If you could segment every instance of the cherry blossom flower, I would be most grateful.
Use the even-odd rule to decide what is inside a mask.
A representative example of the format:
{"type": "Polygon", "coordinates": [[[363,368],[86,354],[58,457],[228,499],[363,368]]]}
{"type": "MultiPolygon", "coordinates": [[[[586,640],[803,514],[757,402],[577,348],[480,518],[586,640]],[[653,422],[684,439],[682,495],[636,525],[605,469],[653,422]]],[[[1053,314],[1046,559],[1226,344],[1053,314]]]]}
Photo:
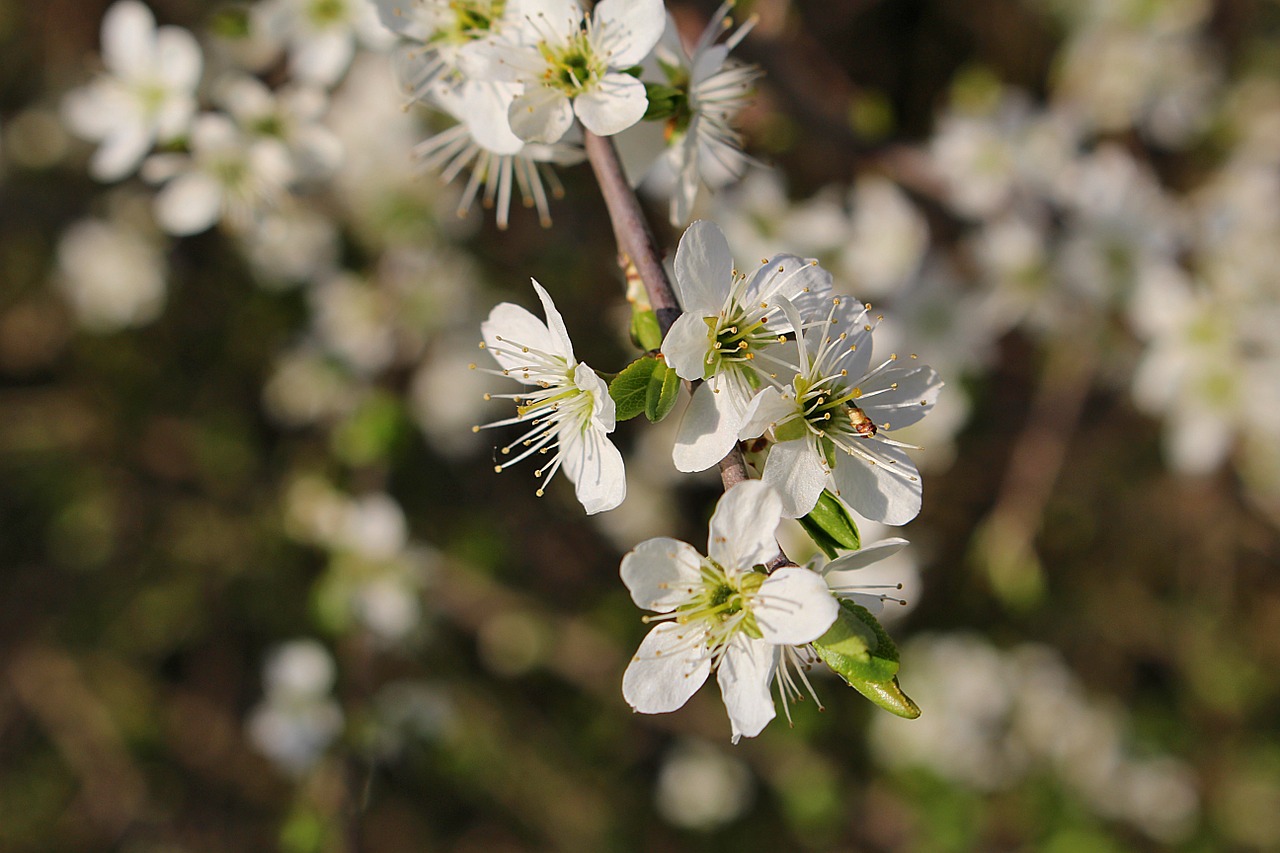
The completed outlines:
{"type": "Polygon", "coordinates": [[[524,141],[556,143],[571,127],[575,115],[589,131],[603,136],[615,134],[639,122],[649,105],[642,82],[625,71],[644,60],[661,36],[665,21],[661,0],[602,0],[588,18],[575,0],[525,0],[525,24],[520,33],[485,44],[475,50],[474,78],[519,83],[522,91],[510,105],[508,115],[512,131],[524,141]]]}
{"type": "Polygon", "coordinates": [[[781,500],[775,490],[760,481],[745,481],[730,489],[719,502],[710,522],[707,557],[686,543],[668,538],[647,539],[624,557],[620,573],[636,604],[659,615],[645,618],[657,623],[641,644],[623,676],[623,696],[639,713],[664,713],[680,709],[715,669],[732,728],[734,742],[758,734],[776,714],[770,690],[777,668],[777,647],[806,644],[822,636],[836,619],[839,605],[820,575],[802,567],[782,567],[769,574],[755,570],[779,555],[774,534],[780,520],[781,500]]]}
{"type": "Polygon", "coordinates": [[[661,347],[668,364],[685,380],[706,380],[695,392],[681,422],[673,453],[674,466],[685,472],[706,470],[723,458],[740,438],[751,437],[741,431],[755,411],[755,397],[763,383],[756,366],[771,359],[769,351],[780,346],[780,336],[792,330],[776,301],[780,296],[805,303],[825,298],[831,291],[831,277],[814,262],[791,255],[778,255],[763,264],[750,276],[737,272],[723,233],[712,222],[696,221],[686,231],[678,246],[675,263],[675,284],[684,312],[673,325],[661,347]]]}
{"type": "Polygon", "coordinates": [[[101,26],[104,74],[87,86],[71,91],[63,102],[63,118],[74,133],[101,144],[88,165],[91,175],[101,181],[115,181],[130,174],[157,141],[164,143],[180,138],[189,128],[196,106],[194,91],[199,82],[203,63],[198,43],[188,31],[174,26],[157,27],[153,14],[142,2],[122,0],[109,7],[101,26]]]}
{"type": "Polygon", "coordinates": [[[494,209],[498,229],[507,229],[513,190],[518,189],[525,207],[534,207],[544,228],[551,225],[549,198],[563,196],[563,188],[552,167],[576,164],[586,156],[571,134],[552,144],[525,143],[512,136],[515,148],[493,147],[484,142],[485,135],[476,133],[473,116],[462,96],[441,88],[432,96],[435,104],[455,117],[459,123],[430,137],[414,148],[413,155],[426,169],[439,170],[443,181],[450,182],[466,169],[470,176],[459,201],[458,216],[465,216],[483,190],[483,205],[494,209]]]}
{"type": "MultiPolygon", "coordinates": [[[[935,371],[926,365],[899,366],[897,354],[871,368],[873,326],[867,307],[842,298],[833,298],[827,319],[807,326],[796,342],[799,360],[793,381],[782,389],[768,388],[762,393],[752,420],[741,431],[746,434],[767,432],[773,441],[761,480],[775,486],[782,496],[785,516],[800,517],[811,511],[828,482],[833,480],[837,492],[855,511],[869,519],[895,525],[905,524],[919,513],[922,491],[918,471],[903,449],[910,446],[885,436],[886,432],[918,422],[930,411],[943,384],[935,371]]],[[[783,298],[779,303],[794,327],[803,323],[797,309],[783,298]]]]}
{"type": "Polygon", "coordinates": [[[180,236],[200,233],[223,219],[235,230],[245,230],[263,213],[276,207],[296,177],[292,159],[284,143],[273,137],[250,138],[224,113],[206,113],[197,118],[191,134],[191,155],[159,154],[149,158],[143,169],[144,177],[153,182],[168,182],[154,199],[157,222],[169,233],[180,236]]]}
{"type": "Polygon", "coordinates": [[[576,360],[565,325],[551,298],[536,280],[532,283],[548,317],[545,324],[525,309],[507,302],[496,306],[482,326],[485,347],[498,363],[501,369],[487,371],[528,385],[531,389],[511,394],[485,395],[515,401],[517,416],[472,428],[476,430],[518,424],[528,424],[528,431],[516,441],[501,448],[504,461],[494,467],[498,472],[533,455],[551,455],[534,473],[544,481],[536,493],[541,496],[547,483],[561,467],[575,487],[576,495],[589,515],[615,508],[625,499],[626,487],[622,456],[607,436],[616,427],[615,406],[604,381],[587,365],[576,360]]]}
{"type": "Polygon", "coordinates": [[[732,3],[723,3],[713,15],[691,52],[682,45],[673,20],[668,16],[667,27],[653,57],[668,86],[680,93],[673,104],[673,114],[662,124],[663,150],[649,171],[647,179],[670,188],[669,220],[677,226],[687,222],[701,185],[716,190],[741,176],[750,160],[743,152],[741,136],[728,123],[748,103],[759,68],[730,60],[728,54],[754,26],[754,19],[748,20],[721,43],[716,40],[732,26],[728,16],[732,3]]]}

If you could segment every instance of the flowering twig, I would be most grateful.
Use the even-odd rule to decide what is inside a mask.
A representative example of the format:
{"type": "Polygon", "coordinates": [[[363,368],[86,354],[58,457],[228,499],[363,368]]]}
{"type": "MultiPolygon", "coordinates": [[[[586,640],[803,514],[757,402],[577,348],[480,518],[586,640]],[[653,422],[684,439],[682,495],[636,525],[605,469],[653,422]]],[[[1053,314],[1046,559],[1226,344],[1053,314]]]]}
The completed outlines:
{"type": "MultiPolygon", "coordinates": [[[[662,261],[651,230],[635,194],[625,176],[612,140],[584,130],[585,148],[603,195],[618,243],[620,265],[624,270],[633,265],[641,280],[664,337],[681,312],[680,304],[662,261]]],[[[720,463],[721,480],[726,490],[748,478],[745,457],[736,445],[720,463]]]]}

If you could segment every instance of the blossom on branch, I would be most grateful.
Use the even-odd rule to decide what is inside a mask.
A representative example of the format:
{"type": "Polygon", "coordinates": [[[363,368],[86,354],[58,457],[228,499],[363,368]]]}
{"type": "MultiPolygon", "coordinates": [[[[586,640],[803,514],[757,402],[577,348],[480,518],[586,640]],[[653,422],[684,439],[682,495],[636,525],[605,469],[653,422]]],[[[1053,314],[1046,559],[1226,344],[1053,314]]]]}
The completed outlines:
{"type": "Polygon", "coordinates": [[[675,284],[684,312],[674,323],[662,345],[663,356],[680,377],[689,381],[706,380],[695,392],[680,425],[673,453],[674,466],[685,472],[706,470],[721,460],[740,438],[755,437],[742,431],[753,417],[765,376],[784,364],[772,354],[794,328],[779,307],[779,297],[806,304],[825,299],[831,292],[831,277],[813,261],[786,254],[774,256],[749,275],[737,271],[722,231],[710,221],[696,221],[686,231],[678,246],[675,263],[675,284]]]}
{"type": "Polygon", "coordinates": [[[626,488],[623,457],[607,436],[615,427],[615,404],[604,381],[587,365],[576,360],[565,325],[551,298],[537,281],[532,282],[547,317],[545,324],[524,308],[507,302],[497,305],[482,326],[483,346],[500,366],[487,372],[517,380],[531,389],[509,394],[486,395],[486,397],[512,399],[517,405],[517,416],[472,428],[476,430],[518,424],[528,425],[528,429],[517,441],[500,448],[504,461],[494,467],[498,472],[532,455],[551,456],[534,473],[544,481],[536,493],[541,496],[548,481],[563,467],[588,515],[616,508],[625,498],[626,488]]]}
{"type": "Polygon", "coordinates": [[[771,694],[781,648],[802,645],[822,637],[837,617],[839,606],[821,575],[803,567],[783,567],[768,574],[757,569],[780,555],[774,535],[783,506],[776,491],[760,481],[745,481],[730,489],[721,499],[711,520],[706,557],[684,542],[668,538],[647,539],[623,558],[620,573],[636,604],[657,614],[645,619],[657,623],[642,642],[623,676],[623,697],[639,713],[663,713],[680,709],[715,669],[735,740],[757,735],[776,714],[771,694]]]}

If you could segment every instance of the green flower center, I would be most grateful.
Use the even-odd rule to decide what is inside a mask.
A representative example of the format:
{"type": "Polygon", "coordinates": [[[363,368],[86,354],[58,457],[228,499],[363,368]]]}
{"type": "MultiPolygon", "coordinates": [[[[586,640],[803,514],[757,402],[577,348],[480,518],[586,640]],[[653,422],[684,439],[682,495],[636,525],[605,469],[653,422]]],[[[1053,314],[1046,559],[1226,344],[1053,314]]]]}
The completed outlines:
{"type": "Polygon", "coordinates": [[[547,64],[544,80],[545,84],[559,89],[571,97],[593,88],[607,69],[606,63],[594,53],[585,32],[574,35],[566,47],[553,48],[543,41],[539,46],[540,52],[547,64]]]}

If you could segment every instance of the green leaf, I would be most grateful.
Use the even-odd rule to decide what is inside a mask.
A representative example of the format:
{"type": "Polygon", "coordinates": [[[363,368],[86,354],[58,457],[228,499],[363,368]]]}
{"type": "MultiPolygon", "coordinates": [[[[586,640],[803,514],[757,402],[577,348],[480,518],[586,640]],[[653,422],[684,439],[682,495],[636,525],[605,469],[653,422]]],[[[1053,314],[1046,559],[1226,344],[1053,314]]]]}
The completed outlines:
{"type": "Polygon", "coordinates": [[[652,422],[658,422],[665,418],[675,405],[681,383],[676,371],[665,363],[665,359],[658,357],[659,365],[655,367],[651,375],[646,398],[645,415],[652,422]]]}
{"type": "Polygon", "coordinates": [[[662,343],[662,331],[655,312],[651,309],[633,311],[631,319],[630,332],[633,343],[641,349],[650,352],[659,350],[662,343]]]}
{"type": "Polygon", "coordinates": [[[798,521],[813,541],[829,558],[834,559],[838,556],[838,549],[855,550],[861,548],[860,535],[856,524],[849,514],[842,501],[828,490],[824,489],[815,507],[810,513],[798,521]]]}
{"type": "Polygon", "coordinates": [[[812,644],[818,656],[847,683],[880,707],[902,717],[913,719],[920,715],[920,709],[902,691],[897,682],[899,659],[896,645],[871,613],[865,608],[848,601],[840,601],[841,611],[829,630],[812,644]]]}
{"type": "Polygon", "coordinates": [[[620,372],[609,385],[609,392],[615,403],[617,421],[628,420],[646,412],[648,405],[650,383],[657,369],[666,370],[666,364],[653,355],[647,354],[635,360],[620,372]]]}

